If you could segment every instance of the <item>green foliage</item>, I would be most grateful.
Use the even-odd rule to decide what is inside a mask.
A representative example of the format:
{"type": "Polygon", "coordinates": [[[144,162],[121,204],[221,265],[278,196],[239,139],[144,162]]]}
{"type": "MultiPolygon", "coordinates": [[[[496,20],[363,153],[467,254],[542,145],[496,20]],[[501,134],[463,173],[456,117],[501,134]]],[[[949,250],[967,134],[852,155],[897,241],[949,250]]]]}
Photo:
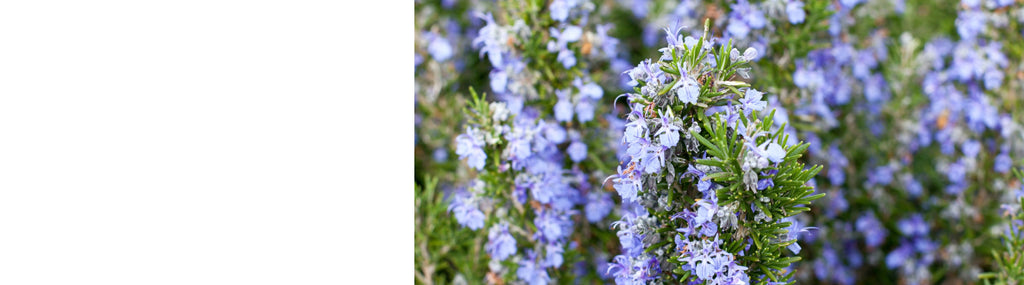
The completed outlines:
{"type": "Polygon", "coordinates": [[[431,177],[426,177],[424,185],[415,185],[415,207],[416,211],[415,222],[415,279],[417,284],[450,284],[457,278],[457,274],[462,274],[463,280],[483,280],[484,276],[475,276],[486,269],[485,254],[481,251],[485,236],[481,233],[462,228],[450,215],[446,210],[448,203],[443,192],[437,189],[438,179],[431,177]],[[454,253],[469,253],[467,254],[452,254],[454,253]]]}
{"type": "MultiPolygon", "coordinates": [[[[1009,284],[1013,285],[1018,284],[1024,280],[1024,221],[1024,207],[1024,197],[1018,197],[1017,205],[1006,207],[1007,211],[1006,215],[1010,217],[1010,221],[1006,228],[1002,242],[1004,247],[1000,251],[992,250],[991,253],[999,270],[1000,271],[985,273],[978,276],[987,284],[1009,284]],[[1011,213],[1010,210],[1016,210],[1011,213]]],[[[1019,169],[1014,169],[1014,174],[1022,181],[1024,181],[1024,172],[1019,169]]]]}

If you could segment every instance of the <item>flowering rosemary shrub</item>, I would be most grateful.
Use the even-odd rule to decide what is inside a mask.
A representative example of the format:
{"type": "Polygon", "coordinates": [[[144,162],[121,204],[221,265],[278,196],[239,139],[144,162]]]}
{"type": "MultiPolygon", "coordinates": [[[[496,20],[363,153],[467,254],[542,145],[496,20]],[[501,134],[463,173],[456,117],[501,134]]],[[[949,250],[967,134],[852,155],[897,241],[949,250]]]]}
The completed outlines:
{"type": "Polygon", "coordinates": [[[729,43],[717,45],[708,37],[707,25],[700,39],[678,35],[679,29],[666,29],[668,46],[660,50],[663,56],[657,61],[646,60],[628,72],[636,91],[624,95],[631,107],[622,141],[630,158],[612,179],[623,204],[622,220],[615,222],[623,253],[615,257],[610,270],[617,283],[674,282],[707,282],[715,284],[746,284],[751,282],[788,280],[792,273],[783,269],[801,258],[787,255],[801,252],[796,238],[803,229],[790,217],[808,210],[807,205],[824,194],[813,195],[814,189],[806,184],[821,167],[807,168],[797,160],[806,149],[806,144],[787,145],[788,139],[780,129],[773,129],[772,114],[767,108],[762,93],[735,79],[746,72],[744,65],[758,54],[752,47],[741,53],[729,43]],[[770,114],[761,118],[761,111],[770,114]]]}
{"type": "Polygon", "coordinates": [[[767,283],[898,284],[1020,283],[1024,249],[1020,244],[1022,178],[1013,176],[1024,155],[1024,5],[1021,1],[843,0],[613,0],[444,1],[416,1],[416,176],[417,194],[416,277],[417,283],[502,284],[624,283],[633,284],[763,284],[767,283]]]}
{"type": "Polygon", "coordinates": [[[611,240],[614,235],[608,228],[606,219],[615,205],[610,194],[592,186],[611,171],[601,159],[590,159],[609,152],[601,141],[607,141],[609,121],[597,116],[608,111],[596,102],[605,96],[599,81],[611,77],[604,74],[606,62],[616,54],[617,41],[605,34],[607,27],[587,21],[595,8],[592,4],[573,1],[555,1],[546,6],[538,6],[536,2],[505,1],[498,4],[509,9],[503,18],[487,11],[475,14],[482,23],[470,43],[491,66],[486,83],[495,101],[490,102],[470,88],[471,102],[462,114],[466,119],[463,131],[454,138],[454,151],[458,158],[466,162],[465,173],[450,194],[448,210],[459,225],[486,236],[481,247],[488,257],[485,280],[495,283],[517,280],[531,284],[560,283],[585,277],[596,279],[605,271],[607,251],[598,243],[581,244],[581,240],[611,240]]]}

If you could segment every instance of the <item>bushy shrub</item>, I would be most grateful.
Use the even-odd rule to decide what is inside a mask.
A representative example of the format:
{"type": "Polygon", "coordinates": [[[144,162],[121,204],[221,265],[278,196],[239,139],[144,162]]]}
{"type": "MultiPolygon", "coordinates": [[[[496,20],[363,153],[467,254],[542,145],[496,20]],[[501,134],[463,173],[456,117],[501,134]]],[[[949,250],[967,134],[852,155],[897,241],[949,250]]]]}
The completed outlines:
{"type": "Polygon", "coordinates": [[[1014,177],[1024,152],[1024,30],[1024,3],[1008,0],[923,1],[917,0],[766,1],[617,0],[444,1],[416,1],[415,99],[416,109],[416,279],[418,283],[515,284],[577,283],[714,284],[811,283],[850,284],[1019,283],[1024,267],[1021,228],[1022,177],[1014,177]]]}

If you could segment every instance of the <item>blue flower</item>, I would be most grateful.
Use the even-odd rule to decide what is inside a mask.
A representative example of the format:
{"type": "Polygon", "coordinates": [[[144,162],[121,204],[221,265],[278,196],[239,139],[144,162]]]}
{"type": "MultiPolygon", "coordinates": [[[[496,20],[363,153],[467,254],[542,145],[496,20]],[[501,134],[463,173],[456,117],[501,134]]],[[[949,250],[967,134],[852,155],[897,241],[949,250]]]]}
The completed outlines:
{"type": "Polygon", "coordinates": [[[556,90],[556,94],[559,99],[554,108],[554,115],[556,120],[563,122],[567,122],[572,120],[573,114],[573,106],[569,99],[569,95],[567,90],[556,90]]]}
{"type": "Polygon", "coordinates": [[[573,82],[573,85],[578,89],[580,93],[583,97],[598,100],[603,97],[603,89],[597,84],[593,82],[589,82],[585,84],[583,82],[580,78],[576,78],[573,82]]]}
{"type": "Polygon", "coordinates": [[[516,253],[516,241],[509,232],[507,223],[503,223],[499,224],[492,226],[489,232],[488,237],[489,240],[485,248],[492,257],[497,260],[502,261],[516,253]]]}
{"type": "Polygon", "coordinates": [[[917,197],[921,195],[923,190],[922,184],[915,179],[911,176],[908,175],[904,182],[904,185],[909,196],[912,197],[917,197]]]}
{"type": "MultiPolygon", "coordinates": [[[[865,0],[840,0],[840,4],[841,3],[843,7],[848,8],[852,8],[856,5],[860,3],[867,1],[865,0]]],[[[840,13],[835,13],[838,14],[840,13]]]]}
{"type": "Polygon", "coordinates": [[[659,173],[664,165],[664,147],[651,147],[656,150],[646,152],[643,157],[643,158],[640,160],[643,172],[649,174],[659,173]]]}
{"type": "Polygon", "coordinates": [[[967,170],[962,160],[959,160],[950,164],[947,173],[947,177],[951,183],[956,184],[964,184],[966,181],[966,176],[967,170]]]}
{"type": "Polygon", "coordinates": [[[745,0],[739,0],[731,6],[732,10],[729,15],[729,23],[727,27],[727,30],[731,36],[739,38],[745,38],[751,29],[760,29],[764,27],[767,22],[762,12],[745,0]]]}
{"type": "Polygon", "coordinates": [[[1005,173],[1009,171],[1012,165],[1012,160],[1006,152],[1003,152],[996,156],[994,164],[994,170],[999,173],[1005,173]]]}
{"type": "Polygon", "coordinates": [[[881,245],[887,235],[887,233],[883,225],[878,221],[872,211],[867,213],[856,220],[856,228],[858,232],[862,232],[864,234],[866,243],[869,247],[873,247],[881,245]]]}
{"type": "Polygon", "coordinates": [[[495,23],[492,15],[489,13],[479,17],[485,21],[486,25],[480,29],[478,36],[473,40],[472,45],[475,47],[480,47],[480,56],[487,54],[492,66],[501,66],[503,62],[503,54],[508,48],[506,45],[508,35],[507,31],[495,23]]]}
{"type": "Polygon", "coordinates": [[[774,182],[772,178],[764,178],[757,181],[757,189],[760,190],[764,190],[774,186],[774,182]]]}
{"type": "Polygon", "coordinates": [[[565,22],[568,18],[570,10],[577,5],[577,1],[573,0],[555,0],[549,6],[550,10],[550,14],[552,19],[560,22],[565,22]]]}
{"type": "Polygon", "coordinates": [[[561,31],[552,27],[550,32],[555,41],[549,41],[547,45],[547,50],[551,52],[558,52],[557,60],[562,63],[565,68],[570,68],[576,64],[576,60],[574,52],[566,45],[571,42],[576,42],[582,38],[582,30],[579,26],[570,25],[561,31]]]}
{"type": "Polygon", "coordinates": [[[679,88],[676,91],[677,96],[680,101],[685,103],[692,104],[696,103],[699,97],[700,93],[700,87],[694,78],[686,77],[676,84],[679,88]]]}
{"type": "Polygon", "coordinates": [[[609,193],[599,192],[592,192],[587,195],[588,201],[585,206],[585,213],[588,220],[593,223],[597,223],[599,222],[610,213],[615,205],[609,193]]]}
{"type": "Polygon", "coordinates": [[[897,226],[900,230],[905,236],[928,236],[928,224],[924,220],[921,214],[915,214],[910,217],[902,219],[897,222],[897,226]]]}
{"type": "Polygon", "coordinates": [[[502,65],[494,65],[492,70],[489,75],[490,81],[490,85],[493,91],[498,94],[505,93],[511,75],[520,73],[525,68],[525,64],[517,58],[513,56],[504,61],[502,65]]]}
{"type": "Polygon", "coordinates": [[[717,197],[717,194],[712,191],[714,183],[708,180],[703,179],[706,175],[706,173],[698,169],[691,164],[684,175],[693,175],[697,180],[697,186],[698,190],[702,193],[705,199],[710,199],[713,197],[717,197]]]}
{"type": "Polygon", "coordinates": [[[984,31],[987,18],[983,12],[978,10],[964,10],[959,13],[956,23],[957,30],[962,39],[969,40],[973,40],[976,36],[984,31]]]}
{"type": "Polygon", "coordinates": [[[870,173],[867,178],[868,178],[867,185],[879,185],[886,186],[890,184],[893,179],[892,169],[889,165],[885,165],[874,168],[870,173]]]}
{"type": "Polygon", "coordinates": [[[626,126],[623,138],[623,142],[630,143],[634,143],[638,142],[642,139],[646,138],[647,124],[643,118],[637,118],[639,119],[630,122],[625,125],[626,126]]]}
{"type": "Polygon", "coordinates": [[[559,243],[555,243],[549,244],[545,245],[546,253],[545,261],[544,265],[550,267],[554,267],[556,268],[561,266],[563,262],[563,258],[562,253],[564,252],[563,245],[559,243]]]}
{"type": "Polygon", "coordinates": [[[593,120],[594,116],[595,107],[591,101],[586,99],[582,99],[575,105],[575,111],[578,121],[582,123],[587,122],[593,120]]]}
{"type": "Polygon", "coordinates": [[[436,163],[437,162],[442,163],[447,161],[448,159],[448,152],[446,149],[442,148],[437,148],[439,149],[435,149],[433,153],[433,157],[436,163]]]}
{"type": "Polygon", "coordinates": [[[842,185],[845,181],[845,167],[847,167],[849,163],[845,156],[838,148],[837,144],[832,144],[828,152],[829,169],[828,170],[827,175],[832,185],[842,185]]]}
{"type": "Polygon", "coordinates": [[[458,223],[473,230],[483,229],[485,216],[482,211],[480,211],[475,201],[474,195],[467,191],[463,190],[456,193],[448,208],[449,212],[453,212],[458,223]]]}
{"type": "Polygon", "coordinates": [[[797,0],[791,0],[787,2],[786,11],[790,24],[796,24],[804,22],[806,15],[804,9],[803,10],[804,5],[803,1],[797,0]]]}
{"type": "Polygon", "coordinates": [[[668,147],[673,147],[677,145],[679,141],[679,132],[680,128],[672,123],[668,117],[663,115],[660,117],[662,118],[661,127],[655,135],[658,136],[658,139],[661,146],[668,147]]]}
{"type": "Polygon", "coordinates": [[[791,224],[786,228],[787,232],[786,236],[783,240],[783,242],[793,240],[794,242],[786,247],[795,254],[799,254],[801,248],[796,240],[798,239],[800,233],[807,233],[811,230],[817,228],[811,227],[801,227],[800,223],[795,219],[791,217],[786,217],[779,222],[790,222],[791,224]]]}
{"type": "Polygon", "coordinates": [[[704,281],[710,284],[748,284],[749,278],[746,274],[747,267],[736,264],[734,255],[721,249],[722,242],[716,235],[713,239],[703,239],[697,240],[681,239],[677,234],[676,238],[677,248],[690,248],[680,256],[679,260],[684,263],[681,269],[689,271],[698,278],[698,281],[704,281]]]}
{"type": "Polygon", "coordinates": [[[910,246],[905,244],[889,253],[886,257],[886,266],[891,269],[896,268],[904,264],[907,259],[913,254],[913,250],[910,246]]]}
{"type": "Polygon", "coordinates": [[[516,276],[521,280],[531,285],[543,285],[547,284],[551,281],[549,276],[543,267],[539,266],[536,255],[532,250],[527,250],[527,257],[519,262],[519,268],[517,269],[516,276]]]}
{"type": "MultiPolygon", "coordinates": [[[[764,148],[766,153],[765,157],[767,157],[769,161],[776,163],[782,162],[786,154],[785,150],[778,144],[774,142],[769,142],[771,143],[766,142],[767,146],[764,148]]],[[[764,146],[764,144],[761,145],[764,146]]]]}
{"type": "Polygon", "coordinates": [[[620,165],[619,170],[620,174],[614,180],[614,188],[624,201],[632,202],[637,200],[637,193],[640,188],[640,182],[638,178],[639,174],[634,172],[624,173],[620,165]]]}
{"type": "Polygon", "coordinates": [[[460,159],[467,159],[467,163],[469,166],[478,170],[483,170],[487,156],[483,150],[484,142],[482,137],[475,128],[467,127],[467,132],[456,137],[456,145],[457,143],[456,153],[459,155],[460,159]]]}
{"type": "Polygon", "coordinates": [[[962,147],[962,151],[965,157],[976,158],[981,148],[981,144],[976,140],[968,140],[963,143],[962,147]]]}
{"type": "Polygon", "coordinates": [[[744,98],[740,99],[741,106],[744,109],[745,115],[749,116],[751,112],[755,110],[758,111],[764,110],[767,105],[767,102],[762,100],[763,93],[756,90],[752,88],[746,90],[744,98]]]}
{"type": "Polygon", "coordinates": [[[435,60],[439,62],[444,62],[448,60],[453,54],[453,49],[451,45],[448,40],[441,36],[432,33],[431,39],[427,47],[428,51],[435,60]]]}
{"type": "Polygon", "coordinates": [[[579,162],[586,158],[587,154],[587,148],[586,144],[578,141],[574,141],[574,142],[570,144],[566,151],[568,154],[571,160],[578,163],[579,162]]]}
{"type": "Polygon", "coordinates": [[[540,212],[534,220],[534,224],[536,225],[539,234],[547,241],[552,242],[560,240],[568,235],[572,228],[572,223],[567,216],[559,214],[557,210],[549,209],[540,212]]]}

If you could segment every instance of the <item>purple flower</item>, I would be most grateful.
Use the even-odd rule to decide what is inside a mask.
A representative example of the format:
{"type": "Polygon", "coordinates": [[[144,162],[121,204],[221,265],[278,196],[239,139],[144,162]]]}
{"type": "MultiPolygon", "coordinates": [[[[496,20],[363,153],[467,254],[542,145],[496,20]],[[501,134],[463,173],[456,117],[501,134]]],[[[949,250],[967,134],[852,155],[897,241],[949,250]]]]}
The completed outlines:
{"type": "Polygon", "coordinates": [[[800,223],[795,219],[791,217],[786,217],[779,222],[790,222],[791,224],[786,228],[787,232],[786,236],[783,241],[795,240],[792,244],[787,246],[788,249],[795,254],[799,254],[801,248],[796,241],[801,233],[808,233],[812,229],[817,229],[812,227],[801,227],[800,223]]]}
{"type": "Polygon", "coordinates": [[[516,274],[519,279],[531,285],[543,285],[548,284],[551,280],[545,269],[538,264],[536,254],[531,250],[527,250],[527,257],[520,261],[516,274]]]}
{"type": "Polygon", "coordinates": [[[677,247],[691,248],[678,259],[684,263],[681,269],[689,271],[698,278],[698,281],[704,281],[711,284],[748,284],[749,278],[746,274],[746,267],[736,264],[734,255],[724,250],[720,247],[723,242],[716,236],[713,240],[709,239],[692,240],[686,239],[681,239],[677,234],[676,239],[677,247]]]}
{"type": "Polygon", "coordinates": [[[448,208],[449,212],[453,212],[454,215],[458,223],[473,230],[483,229],[485,216],[482,211],[480,211],[475,201],[473,193],[463,190],[456,193],[448,208]]]}
{"type": "Polygon", "coordinates": [[[774,182],[772,178],[764,178],[757,181],[757,189],[760,190],[764,190],[774,186],[774,182]]]}
{"type": "MultiPolygon", "coordinates": [[[[778,163],[782,162],[786,154],[785,150],[778,144],[774,142],[766,143],[768,147],[764,148],[766,153],[766,157],[772,162],[778,163]]],[[[764,144],[761,145],[764,146],[764,144]]]]}
{"type": "Polygon", "coordinates": [[[557,41],[549,41],[547,45],[547,50],[551,52],[558,52],[557,60],[562,63],[565,68],[570,68],[576,64],[576,59],[573,51],[568,48],[567,44],[571,42],[576,42],[582,38],[582,30],[579,26],[569,25],[564,30],[560,31],[555,28],[551,28],[550,32],[552,36],[557,41]]]}
{"type": "Polygon", "coordinates": [[[664,165],[664,153],[662,147],[651,147],[657,149],[653,151],[647,151],[644,155],[640,162],[644,173],[649,174],[659,173],[664,165]]]}
{"type": "Polygon", "coordinates": [[[684,77],[677,85],[676,93],[679,100],[684,103],[692,104],[696,103],[699,97],[700,91],[699,86],[695,80],[689,77],[684,77]]]}
{"type": "Polygon", "coordinates": [[[1005,173],[1009,171],[1012,165],[1012,161],[1007,153],[1003,152],[996,156],[994,164],[994,170],[999,173],[1005,173]]]}
{"type": "Polygon", "coordinates": [[[912,249],[909,245],[905,245],[896,249],[889,253],[886,257],[886,266],[891,269],[896,268],[902,265],[913,253],[912,249]]]}
{"type": "Polygon", "coordinates": [[[485,248],[492,257],[497,260],[502,261],[516,253],[516,241],[508,231],[508,224],[504,223],[493,225],[489,231],[488,238],[489,240],[485,247],[485,248]]]}
{"type": "Polygon", "coordinates": [[[508,48],[506,45],[508,35],[506,30],[495,23],[492,15],[489,13],[479,17],[485,21],[486,25],[480,29],[478,36],[473,40],[472,45],[475,47],[480,47],[480,56],[487,54],[492,66],[501,66],[503,62],[503,54],[508,48]]]}
{"type": "Polygon", "coordinates": [[[740,99],[741,106],[744,109],[745,115],[749,116],[751,112],[755,110],[760,111],[764,109],[767,105],[767,101],[762,101],[762,97],[763,93],[751,88],[746,90],[744,98],[740,99]]]}
{"type": "Polygon", "coordinates": [[[856,220],[856,228],[858,232],[862,232],[864,234],[866,243],[869,247],[873,247],[881,245],[887,235],[887,233],[883,225],[880,223],[872,212],[869,212],[856,220]]]}
{"type": "Polygon", "coordinates": [[[554,116],[557,121],[566,122],[571,121],[573,116],[573,106],[570,102],[568,97],[568,91],[564,90],[557,90],[556,93],[559,99],[554,108],[554,116]]]}
{"type": "Polygon", "coordinates": [[[868,176],[868,181],[867,181],[869,185],[880,185],[885,186],[889,185],[892,181],[893,177],[893,171],[891,167],[887,165],[874,168],[868,176]]]}
{"type": "Polygon", "coordinates": [[[593,223],[597,223],[599,222],[610,213],[615,205],[609,193],[599,192],[592,192],[587,195],[588,201],[585,206],[585,213],[588,220],[593,223]]]}
{"type": "MultiPolygon", "coordinates": [[[[840,0],[840,4],[841,3],[843,7],[848,8],[852,8],[856,5],[860,3],[866,1],[864,0],[840,0]]],[[[836,15],[839,15],[839,13],[836,13],[836,15]]]]}
{"type": "Polygon", "coordinates": [[[949,165],[947,172],[947,177],[951,183],[956,184],[961,184],[965,183],[967,169],[962,160],[959,160],[949,165]]]}
{"type": "Polygon", "coordinates": [[[538,232],[544,239],[551,242],[560,240],[565,237],[571,231],[572,223],[566,215],[561,215],[557,210],[542,210],[534,220],[534,224],[537,226],[538,232]]]}
{"type": "Polygon", "coordinates": [[[764,27],[767,22],[762,11],[758,9],[753,5],[749,4],[747,0],[739,0],[731,6],[732,10],[729,15],[729,23],[727,29],[731,36],[739,38],[745,38],[751,29],[760,29],[764,27]]]}
{"type": "Polygon", "coordinates": [[[571,160],[578,163],[579,162],[586,158],[587,154],[587,148],[586,144],[578,141],[574,141],[574,142],[570,144],[566,151],[568,154],[571,160]]]}
{"type": "Polygon", "coordinates": [[[594,110],[595,108],[593,104],[590,100],[582,99],[575,105],[575,111],[577,118],[579,122],[588,122],[594,119],[594,110]]]}
{"type": "Polygon", "coordinates": [[[448,40],[441,36],[434,34],[427,47],[428,51],[435,60],[439,62],[444,62],[448,60],[453,54],[453,49],[451,45],[448,40]]]}
{"type": "MultiPolygon", "coordinates": [[[[640,181],[636,179],[633,173],[622,173],[621,165],[619,169],[620,172],[619,177],[615,178],[615,182],[614,187],[619,195],[621,196],[623,201],[634,202],[637,198],[637,193],[640,187],[640,181]]],[[[636,176],[640,176],[637,173],[636,176]]]]}
{"type": "Polygon", "coordinates": [[[603,97],[603,89],[597,84],[593,82],[589,82],[585,84],[582,84],[582,80],[578,78],[574,81],[574,85],[578,88],[581,95],[587,98],[598,100],[603,97]]]}
{"type": "Polygon", "coordinates": [[[904,181],[904,185],[909,196],[912,197],[917,197],[921,195],[923,188],[921,184],[915,179],[910,175],[904,177],[908,178],[904,181]]]}
{"type": "Polygon", "coordinates": [[[734,48],[732,50],[730,53],[730,57],[732,61],[750,61],[756,59],[758,55],[757,49],[753,47],[748,47],[741,55],[738,49],[734,48]]]}
{"type": "Polygon", "coordinates": [[[551,123],[544,125],[544,134],[545,138],[552,143],[559,144],[565,142],[568,135],[564,128],[557,124],[551,123]]]}
{"type": "Polygon", "coordinates": [[[563,245],[559,243],[554,243],[545,245],[546,253],[544,265],[551,267],[557,267],[561,266],[563,262],[563,258],[562,253],[564,252],[563,245]]]}
{"type": "Polygon", "coordinates": [[[525,64],[516,57],[510,57],[501,65],[495,65],[489,75],[491,88],[496,93],[506,93],[506,88],[509,82],[509,76],[513,74],[518,74],[525,68],[525,64]]]}
{"type": "Polygon", "coordinates": [[[657,134],[660,145],[666,147],[673,147],[677,145],[679,141],[679,132],[680,128],[672,123],[667,116],[662,115],[661,127],[655,135],[657,134]]]}
{"type": "Polygon", "coordinates": [[[439,149],[435,149],[433,153],[433,157],[435,161],[440,163],[445,162],[448,160],[448,152],[446,149],[442,148],[437,148],[439,149]]]}
{"type": "Polygon", "coordinates": [[[985,24],[987,18],[983,12],[979,10],[965,10],[961,11],[956,21],[957,30],[962,39],[971,40],[984,31],[986,23],[985,24]]]}
{"type": "Polygon", "coordinates": [[[910,217],[902,219],[897,222],[897,226],[900,230],[905,236],[927,236],[928,232],[928,225],[920,214],[915,214],[910,217]]]}
{"type": "Polygon", "coordinates": [[[796,24],[804,22],[806,15],[804,9],[803,10],[804,5],[803,1],[795,0],[791,0],[787,2],[786,11],[790,24],[796,24]]]}
{"type": "Polygon", "coordinates": [[[833,144],[828,151],[829,168],[827,174],[831,184],[834,185],[842,185],[845,181],[845,167],[848,166],[848,160],[838,148],[837,144],[833,144]]]}
{"type": "Polygon", "coordinates": [[[550,14],[552,19],[561,22],[565,22],[567,19],[570,11],[577,3],[577,1],[571,0],[554,0],[549,7],[550,9],[550,14]]]}
{"type": "Polygon", "coordinates": [[[456,153],[459,155],[460,159],[467,159],[467,163],[469,166],[478,170],[483,170],[487,156],[483,150],[484,142],[482,137],[475,128],[467,127],[467,132],[456,137],[456,145],[457,143],[456,153]]]}
{"type": "Polygon", "coordinates": [[[965,157],[973,158],[977,157],[978,153],[980,152],[981,144],[976,140],[966,140],[962,146],[962,151],[965,157]]]}

